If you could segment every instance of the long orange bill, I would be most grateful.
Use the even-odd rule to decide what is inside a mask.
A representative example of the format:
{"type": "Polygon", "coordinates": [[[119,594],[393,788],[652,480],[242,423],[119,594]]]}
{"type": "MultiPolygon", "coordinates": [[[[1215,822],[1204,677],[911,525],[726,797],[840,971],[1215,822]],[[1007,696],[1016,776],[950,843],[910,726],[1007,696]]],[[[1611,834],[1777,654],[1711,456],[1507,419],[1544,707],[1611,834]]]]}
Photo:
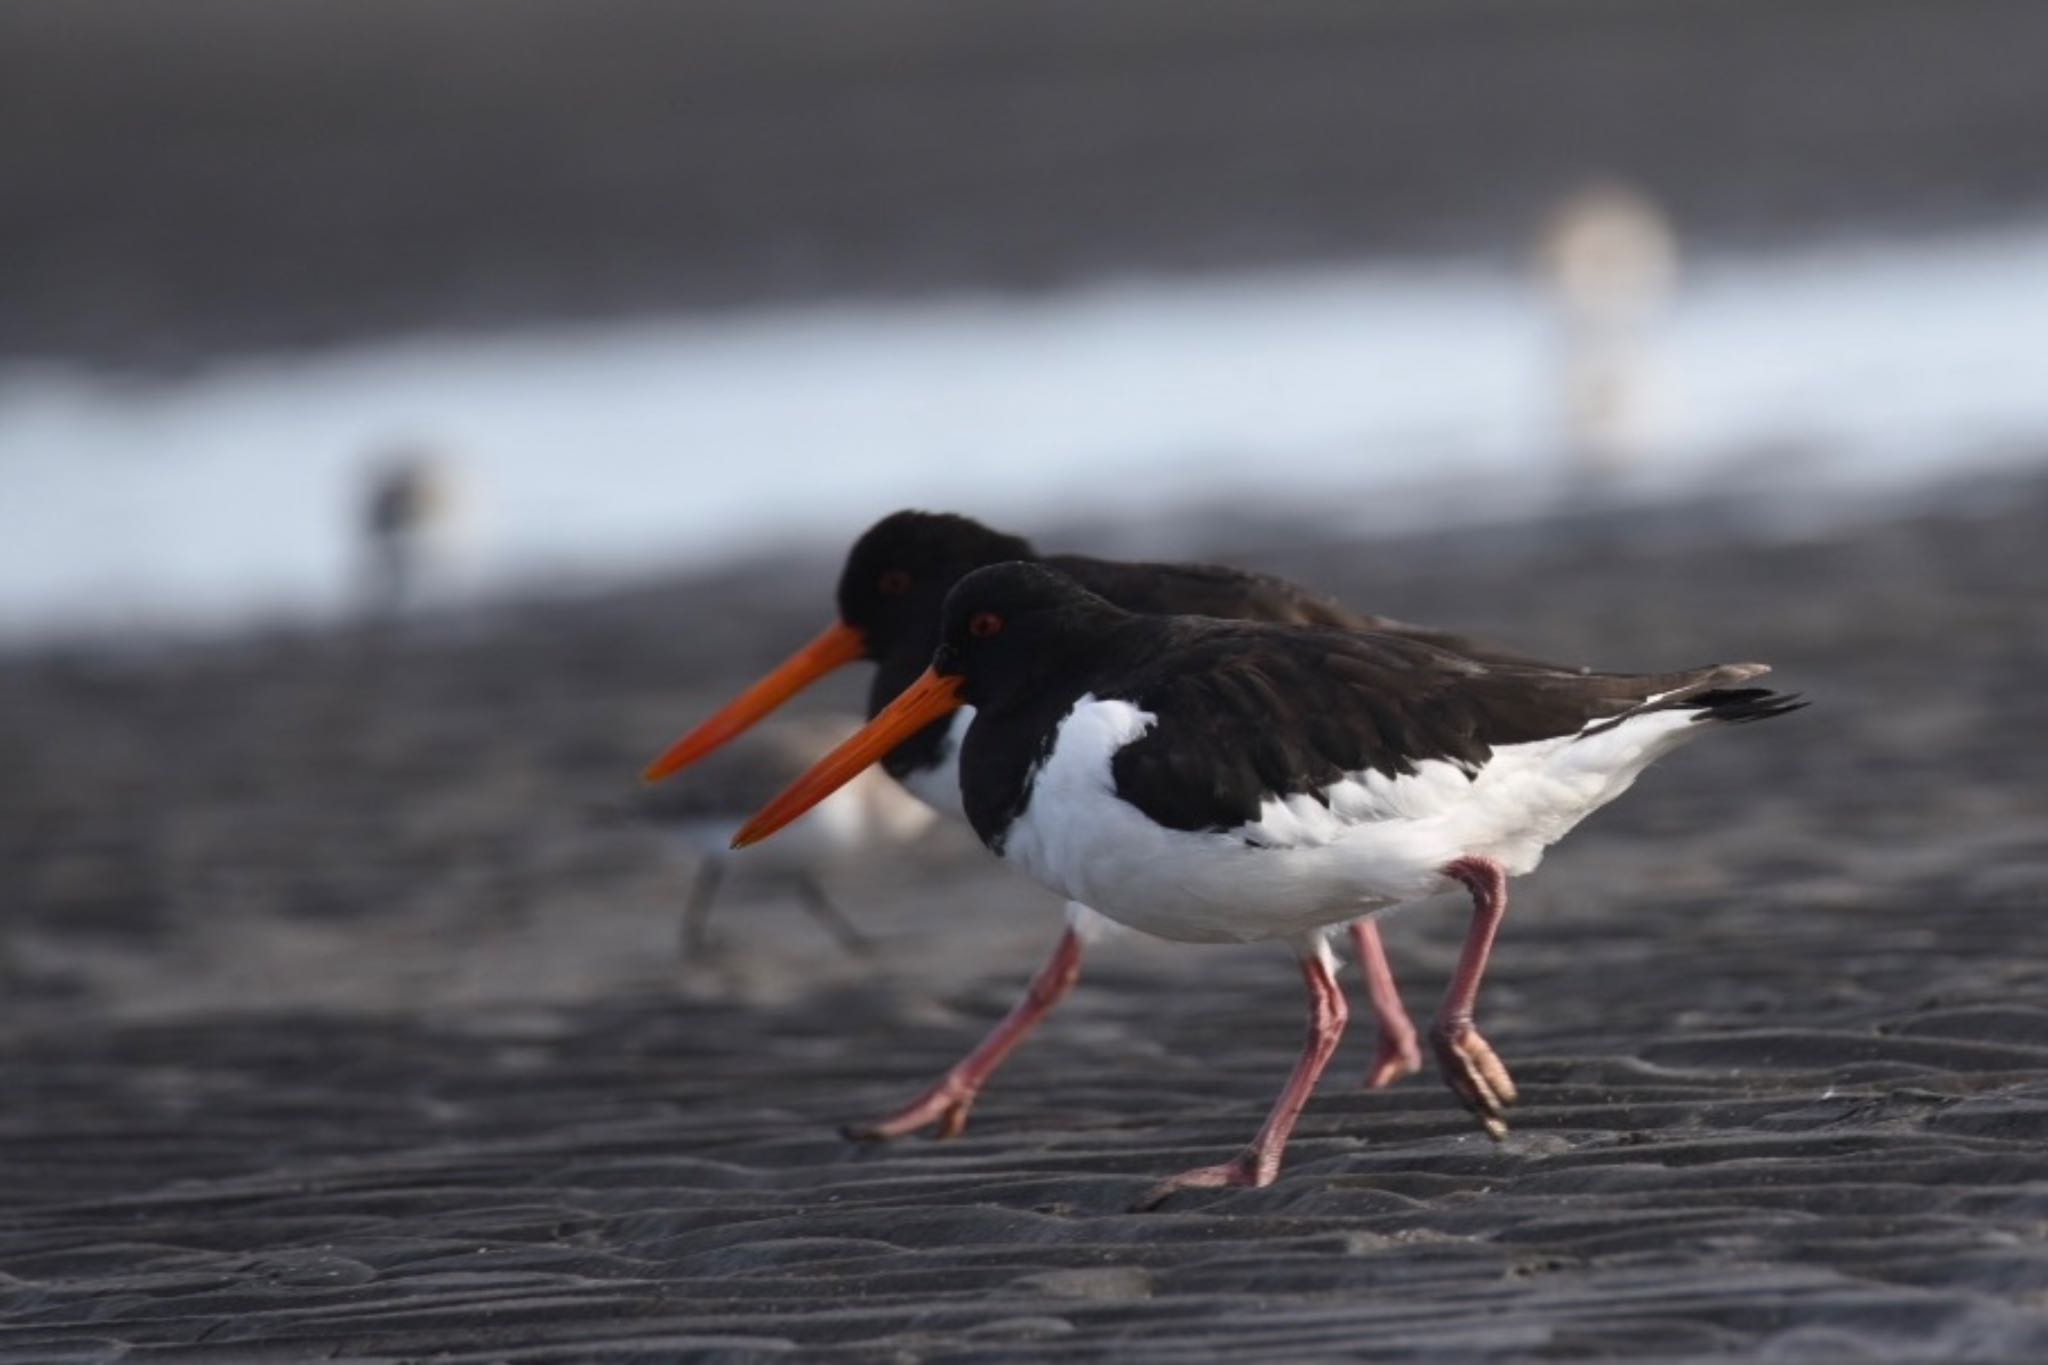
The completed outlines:
{"type": "Polygon", "coordinates": [[[644,782],[652,783],[667,777],[738,736],[815,681],[863,656],[864,642],[860,631],[836,621],[801,649],[667,749],[642,772],[644,782]]]}
{"type": "Polygon", "coordinates": [[[939,675],[929,669],[865,726],[813,766],[746,823],[733,838],[731,848],[738,849],[763,840],[808,811],[931,722],[962,707],[960,676],[939,675]]]}

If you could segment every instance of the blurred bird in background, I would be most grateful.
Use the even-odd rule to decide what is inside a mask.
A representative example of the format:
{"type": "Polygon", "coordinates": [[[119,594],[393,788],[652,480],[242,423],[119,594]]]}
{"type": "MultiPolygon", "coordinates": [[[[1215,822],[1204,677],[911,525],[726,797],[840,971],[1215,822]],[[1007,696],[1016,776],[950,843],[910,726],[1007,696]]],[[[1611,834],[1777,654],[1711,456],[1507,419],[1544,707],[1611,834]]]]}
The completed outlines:
{"type": "Polygon", "coordinates": [[[1557,317],[1561,424],[1573,471],[1581,481],[1608,482],[1639,466],[1660,440],[1658,379],[1652,330],[1676,291],[1680,261],[1677,237],[1668,217],[1650,196],[1617,180],[1591,183],[1563,197],[1550,212],[1538,236],[1534,264],[1557,317]]]}
{"type": "Polygon", "coordinates": [[[837,792],[789,829],[787,845],[733,865],[732,838],[748,814],[860,727],[859,716],[824,713],[772,720],[705,761],[694,782],[645,787],[606,813],[660,831],[666,846],[694,869],[681,921],[680,948],[686,959],[701,960],[713,951],[711,914],[730,873],[785,891],[849,952],[871,952],[872,940],[841,910],[825,887],[834,874],[883,859],[926,834],[937,818],[934,811],[877,768],[837,792]]]}
{"type": "Polygon", "coordinates": [[[408,441],[392,445],[372,460],[365,483],[360,516],[362,555],[361,605],[365,615],[374,620],[391,620],[418,608],[452,586],[465,553],[469,531],[469,502],[461,470],[453,458],[425,443],[408,441]]]}

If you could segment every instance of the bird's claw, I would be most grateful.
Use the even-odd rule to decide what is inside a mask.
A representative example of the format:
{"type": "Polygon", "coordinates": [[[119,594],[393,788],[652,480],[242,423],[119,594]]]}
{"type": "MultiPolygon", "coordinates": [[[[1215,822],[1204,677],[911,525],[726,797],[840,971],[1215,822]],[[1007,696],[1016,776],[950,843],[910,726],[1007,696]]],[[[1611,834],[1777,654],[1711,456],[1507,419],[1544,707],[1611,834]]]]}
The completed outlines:
{"type": "Polygon", "coordinates": [[[1449,1088],[1478,1119],[1485,1132],[1496,1141],[1503,1139],[1508,1130],[1504,1111],[1516,1102],[1517,1090],[1506,1068],[1492,1048],[1470,1023],[1439,1026],[1431,1030],[1432,1047],[1449,1088]]]}
{"type": "Polygon", "coordinates": [[[1155,1185],[1130,1208],[1133,1213],[1153,1210],[1174,1194],[1182,1190],[1224,1188],[1264,1188],[1277,1178],[1279,1162],[1248,1149],[1228,1162],[1189,1170],[1168,1178],[1155,1185]]]}
{"type": "Polygon", "coordinates": [[[859,1142],[879,1142],[904,1137],[928,1126],[937,1125],[932,1135],[935,1141],[955,1138],[964,1131],[977,1093],[942,1082],[926,1094],[897,1112],[872,1123],[841,1125],[840,1132],[846,1139],[859,1142]]]}
{"type": "Polygon", "coordinates": [[[1369,1089],[1385,1088],[1418,1071],[1422,1062],[1416,1038],[1412,1031],[1402,1036],[1391,1035],[1383,1029],[1379,1038],[1374,1061],[1367,1074],[1364,1085],[1369,1089]]]}

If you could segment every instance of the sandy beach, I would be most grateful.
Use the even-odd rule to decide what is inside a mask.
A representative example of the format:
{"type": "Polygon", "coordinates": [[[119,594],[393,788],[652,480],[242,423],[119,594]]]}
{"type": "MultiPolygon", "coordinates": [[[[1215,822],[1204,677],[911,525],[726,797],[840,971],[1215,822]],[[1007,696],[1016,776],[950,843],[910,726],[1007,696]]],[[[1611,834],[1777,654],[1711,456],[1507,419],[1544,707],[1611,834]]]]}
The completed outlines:
{"type": "MultiPolygon", "coordinates": [[[[770,4],[198,0],[174,7],[0,9],[0,451],[18,587],[62,645],[10,633],[0,660],[0,1362],[628,1362],[2021,1361],[2048,1358],[2048,503],[2028,280],[2048,179],[2048,7],[2022,0],[1753,0],[1638,8],[1591,0],[1292,0],[1260,6],[886,0],[832,11],[770,4]],[[824,623],[843,544],[811,543],[649,581],[603,497],[732,526],[658,527],[711,565],[757,506],[708,498],[705,468],[840,497],[790,455],[871,471],[885,451],[932,502],[978,468],[1026,474],[968,507],[1057,549],[1209,557],[1294,577],[1369,609],[1612,669],[1763,659],[1811,708],[1677,753],[1516,885],[1478,1015],[1523,1091],[1505,1142],[1488,1141],[1432,1071],[1366,1092],[1372,1035],[1352,971],[1353,1024],[1271,1187],[1127,1210],[1161,1175],[1228,1156],[1257,1125],[1300,1046],[1302,994],[1285,952],[1112,940],[1090,951],[1077,992],[993,1081],[961,1139],[855,1146],[837,1130],[907,1101],[1000,1018],[1059,931],[1059,905],[954,830],[826,878],[874,950],[846,952],[776,877],[738,859],[704,953],[678,950],[692,856],[633,806],[643,762],[824,623]],[[1617,176],[1661,203],[1689,257],[1672,365],[1692,379],[1702,458],[1647,506],[1563,488],[1548,519],[1458,469],[1532,470],[1558,413],[1520,297],[1534,231],[1563,194],[1617,176]],[[397,624],[336,624],[362,462],[409,438],[504,460],[494,490],[560,538],[397,624]],[[989,336],[885,315],[925,307],[998,316],[989,336]],[[1205,342],[1174,365],[1118,369],[1182,332],[1205,342]],[[811,311],[845,308],[840,348],[810,348],[811,311]],[[1282,346],[1315,319],[1367,348],[1282,346]],[[570,336],[583,322],[649,329],[645,345],[570,336]],[[1022,401],[1096,386],[1096,408],[1022,401]]],[[[1443,902],[1383,924],[1410,1011],[1426,1019],[1455,963],[1467,913],[1443,902]]],[[[708,809],[760,795],[739,753],[685,779],[708,809]]],[[[845,676],[802,705],[857,710],[867,679],[845,676]]]]}
{"type": "MultiPolygon", "coordinates": [[[[2017,1360],[2048,1353],[2048,969],[2035,944],[2048,893],[2048,603],[2040,568],[2048,482],[2015,477],[1946,491],[1931,510],[1808,536],[1766,535],[1693,515],[1361,542],[1322,530],[1245,529],[1209,547],[1389,613],[1487,632],[1552,655],[1646,668],[1760,657],[1813,708],[1773,727],[1719,735],[1669,759],[1517,886],[1480,1016],[1525,1093],[1505,1144],[1485,1140],[1428,1070],[1381,1094],[1359,1090],[1371,1035],[1355,1025],[1270,1189],[1178,1197],[1156,1214],[1124,1212],[1157,1175],[1227,1154],[1256,1123],[1298,1045],[1295,974],[1279,951],[1105,944],[1073,998],[995,1081],[961,1140],[854,1147],[834,1127],[905,1100],[999,1016],[1057,928],[1057,905],[956,837],[832,883],[880,948],[871,960],[846,955],[774,886],[736,881],[708,957],[681,963],[674,943],[688,869],[655,832],[602,815],[673,732],[818,624],[833,551],[593,599],[501,606],[380,632],[282,629],[185,644],[13,653],[0,666],[6,925],[0,943],[0,1359],[253,1361],[1474,1359],[2017,1360]]],[[[1412,1010],[1428,1009],[1454,961],[1463,911],[1423,906],[1386,925],[1412,1010]]]]}

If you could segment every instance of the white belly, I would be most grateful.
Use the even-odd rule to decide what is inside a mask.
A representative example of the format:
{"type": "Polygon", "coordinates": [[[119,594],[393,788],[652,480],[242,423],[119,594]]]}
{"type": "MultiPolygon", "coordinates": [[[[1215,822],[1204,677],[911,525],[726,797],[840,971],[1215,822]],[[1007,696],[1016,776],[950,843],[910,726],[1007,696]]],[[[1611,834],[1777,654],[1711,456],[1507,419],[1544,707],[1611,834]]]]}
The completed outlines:
{"type": "Polygon", "coordinates": [[[1460,856],[1492,857],[1514,876],[1534,869],[1545,849],[1587,815],[1625,790],[1644,766],[1698,729],[1684,712],[1657,712],[1585,738],[1574,736],[1500,748],[1473,778],[1447,762],[1426,761],[1411,775],[1354,774],[1325,791],[1326,804],[1306,795],[1266,801],[1258,820],[1227,832],[1164,829],[1116,794],[1110,773],[1114,752],[1148,732],[1157,718],[1128,703],[1085,696],[1062,722],[1052,751],[1035,776],[1026,808],[1008,829],[1001,854],[1039,882],[1128,926],[1160,937],[1189,942],[1234,942],[1298,938],[1309,932],[1451,888],[1440,869],[1460,856]]]}

